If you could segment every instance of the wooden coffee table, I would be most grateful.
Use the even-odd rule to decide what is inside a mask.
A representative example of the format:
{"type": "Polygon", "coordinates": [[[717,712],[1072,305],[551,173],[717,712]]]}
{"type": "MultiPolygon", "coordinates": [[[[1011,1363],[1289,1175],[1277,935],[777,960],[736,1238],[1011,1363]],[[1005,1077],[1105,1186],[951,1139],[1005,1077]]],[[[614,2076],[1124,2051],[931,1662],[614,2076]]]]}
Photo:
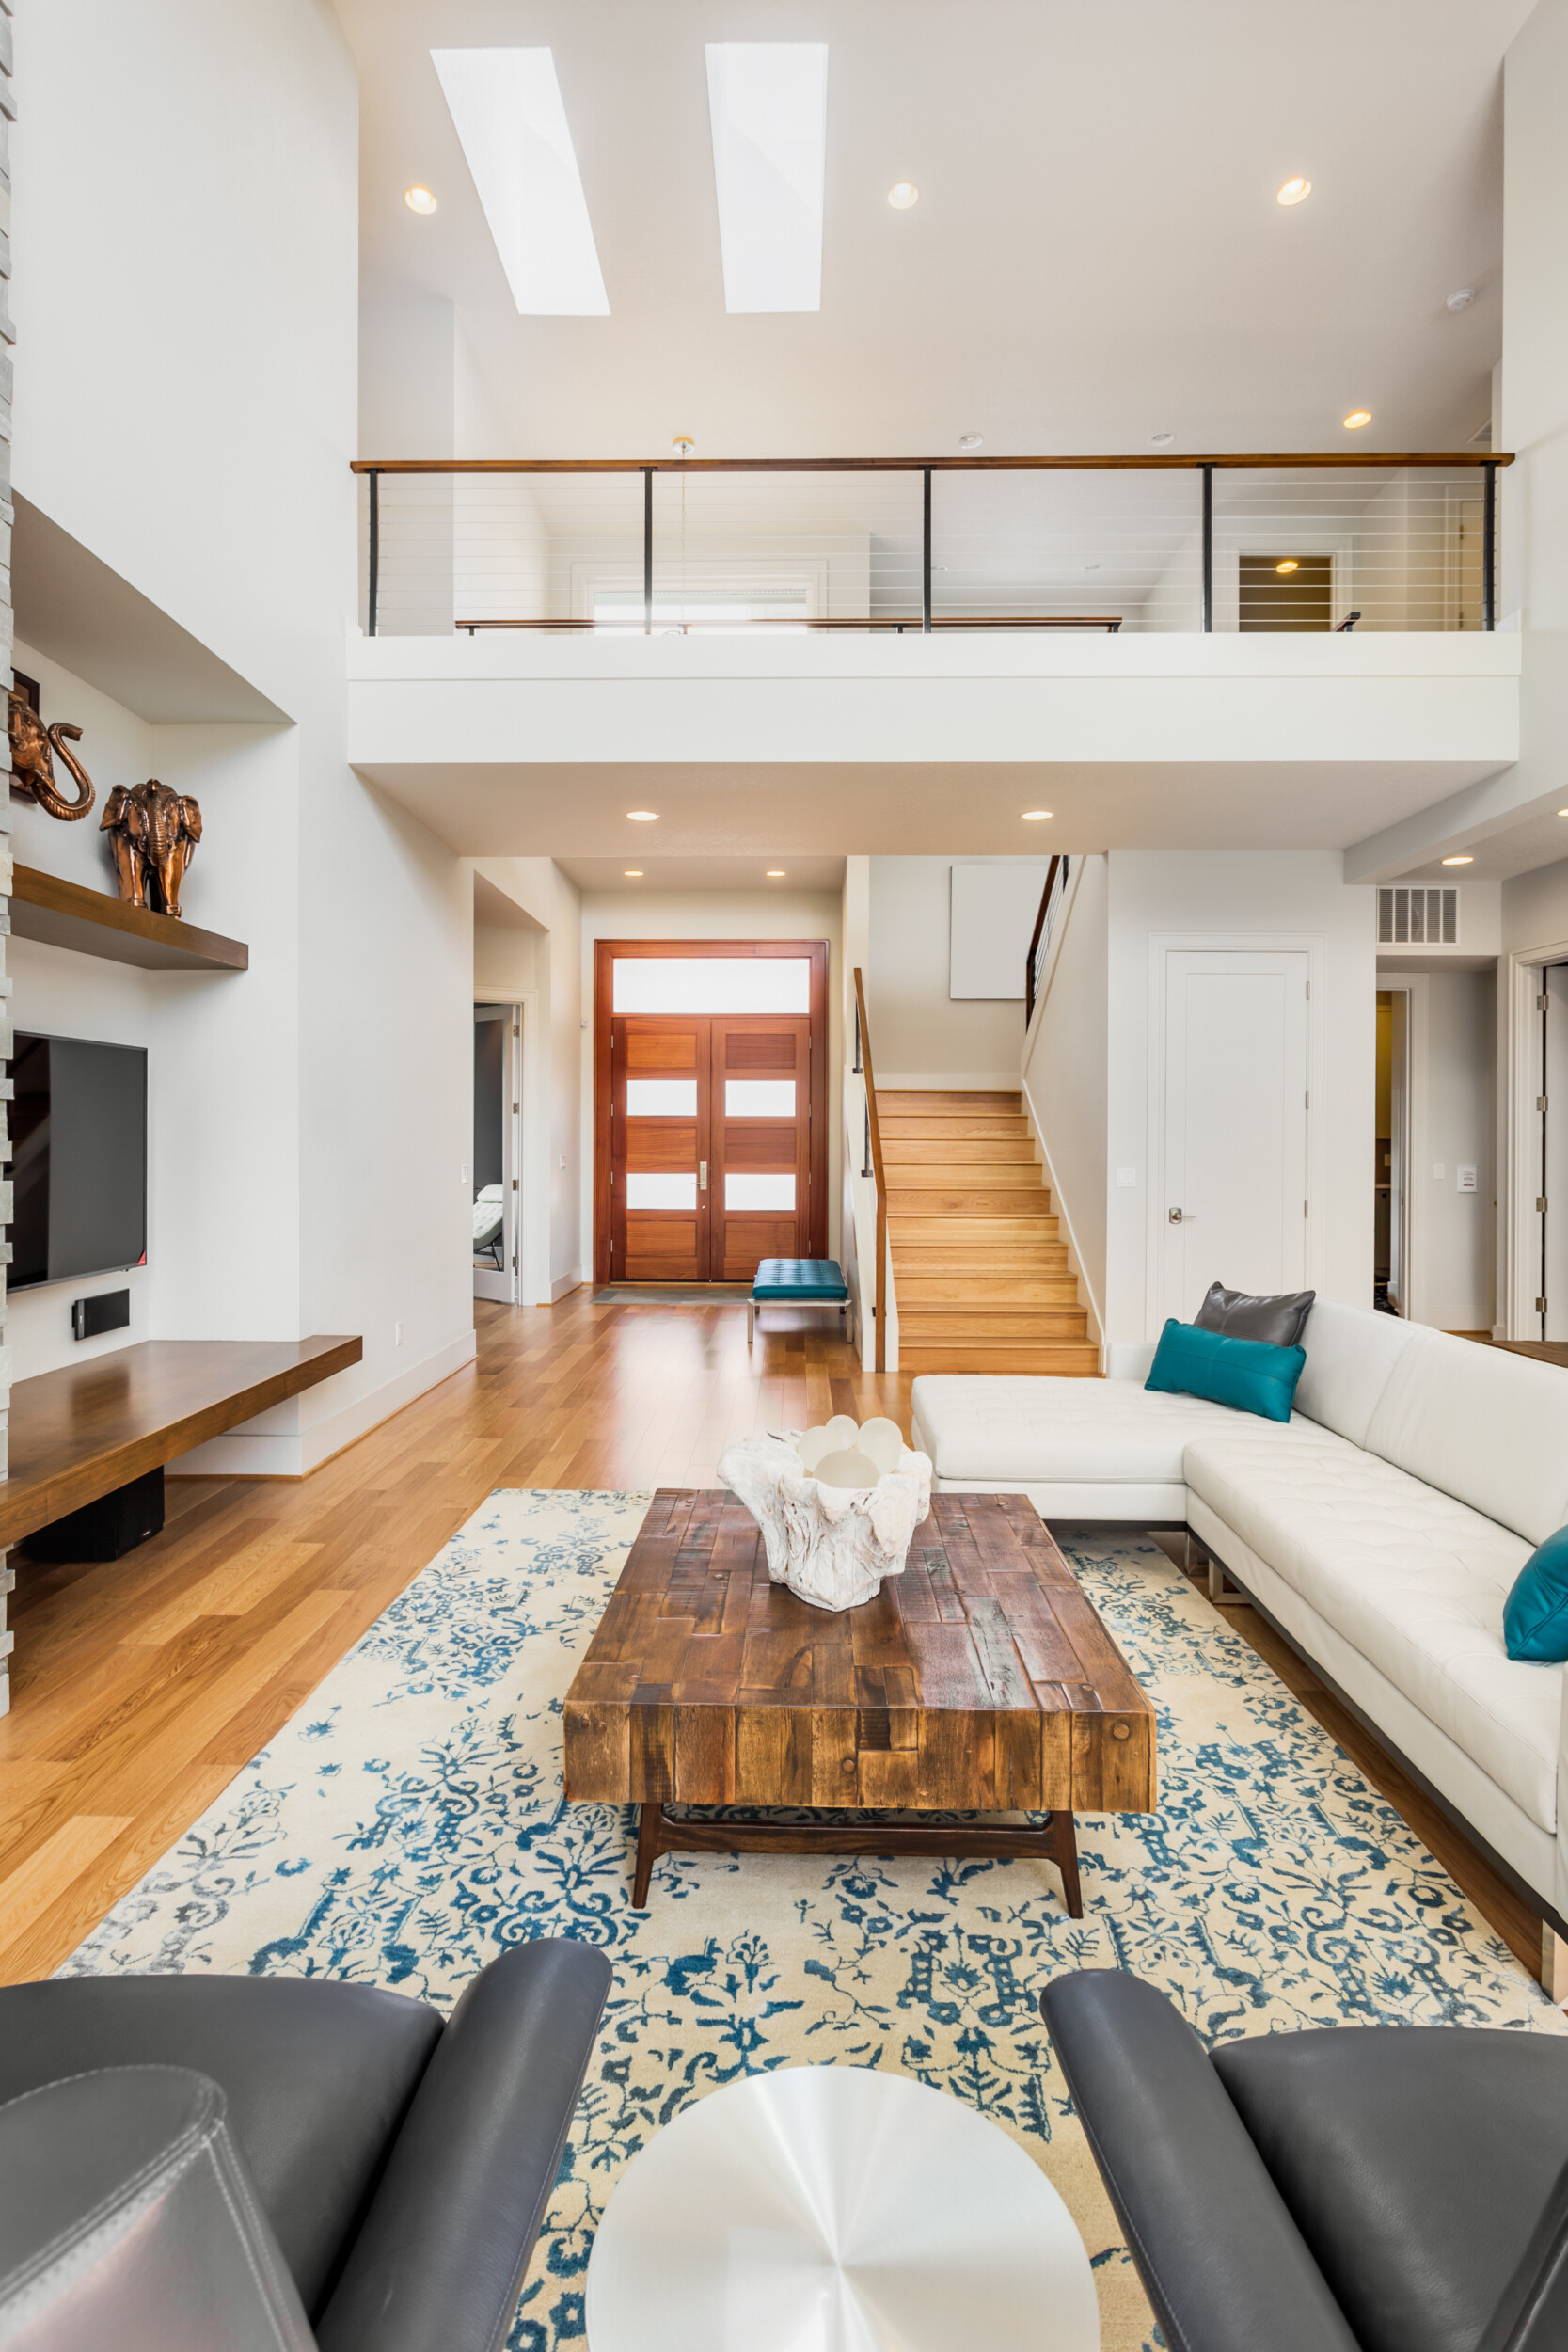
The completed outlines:
{"type": "Polygon", "coordinates": [[[664,1851],[779,1851],[1048,1858],[1059,1867],[1070,1916],[1082,1916],[1073,1813],[1153,1810],[1156,1802],[1154,1710],[1032,1506],[1022,1494],[941,1492],[913,1537],[906,1568],[868,1603],[837,1614],[812,1607],[768,1578],[761,1533],[747,1509],[728,1492],[660,1490],[655,1498],[564,1703],[564,1790],[569,1801],[641,1804],[633,1903],[644,1905],[653,1862],[664,1851]],[[672,1814],[670,1805],[1048,1814],[1039,1825],[895,1820],[814,1823],[672,1814]]]}

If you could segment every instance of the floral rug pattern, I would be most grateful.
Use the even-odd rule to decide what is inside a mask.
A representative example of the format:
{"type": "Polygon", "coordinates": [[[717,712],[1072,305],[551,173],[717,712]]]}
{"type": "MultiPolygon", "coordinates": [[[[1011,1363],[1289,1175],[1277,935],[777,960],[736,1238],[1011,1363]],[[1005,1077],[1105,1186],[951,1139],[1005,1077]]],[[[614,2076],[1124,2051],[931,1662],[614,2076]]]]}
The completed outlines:
{"type": "Polygon", "coordinates": [[[1008,2130],[1053,2179],[1086,2240],[1101,2292],[1104,2352],[1144,2352],[1159,2341],[1038,2020],[1037,1992],[1057,1972],[1082,1966],[1130,1968],[1160,1984],[1206,2039],[1377,2020],[1562,2030],[1563,2020],[1412,1834],[1259,1658],[1145,1537],[1065,1536],[1064,1549],[1158,1707],[1160,1812],[1078,1819],[1086,1917],[1069,1921],[1054,1871],[1042,1862],[697,1855],[659,1860],[646,1913],[629,1907],[633,1808],[564,1804],[561,1777],[562,1701],[646,1507],[645,1496],[500,1489],[396,1600],[269,1745],[66,1963],[64,1974],[199,1970],[322,1976],[391,1987],[446,2008],[488,1958],[520,1939],[565,1933],[601,1945],[616,1969],[603,2030],[511,2340],[514,2352],[556,2352],[583,2339],[583,2280],[596,2220],[625,2163],[688,2102],[750,2071],[822,2062],[893,2068],[959,2097],[1008,2130]]]}

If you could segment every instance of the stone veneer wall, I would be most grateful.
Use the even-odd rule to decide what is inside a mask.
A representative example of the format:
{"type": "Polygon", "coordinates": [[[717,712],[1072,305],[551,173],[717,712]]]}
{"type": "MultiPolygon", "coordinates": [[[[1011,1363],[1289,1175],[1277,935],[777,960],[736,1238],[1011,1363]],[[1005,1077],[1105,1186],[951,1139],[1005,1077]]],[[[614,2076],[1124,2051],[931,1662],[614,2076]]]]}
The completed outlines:
{"type": "MultiPolygon", "coordinates": [[[[15,112],[12,87],[12,0],[0,0],[0,675],[9,688],[12,642],[12,616],[10,585],[12,328],[8,310],[10,265],[10,192],[8,130],[15,112]]],[[[10,979],[5,969],[6,939],[9,931],[8,899],[11,879],[9,808],[6,790],[0,787],[0,1055],[10,1053],[10,979]]],[[[15,1578],[0,1549],[0,1715],[8,1709],[9,1699],[8,1657],[13,1637],[6,1628],[6,1600],[15,1578]]],[[[8,1104],[12,1093],[9,1076],[0,1082],[0,1164],[6,1180],[0,1184],[0,1221],[8,1229],[11,1212],[8,1104]]],[[[0,1477],[7,1475],[7,1430],[10,1384],[8,1349],[0,1343],[0,1477]]],[[[11,1257],[8,1237],[0,1249],[0,1342],[4,1337],[6,1269],[11,1257]]]]}

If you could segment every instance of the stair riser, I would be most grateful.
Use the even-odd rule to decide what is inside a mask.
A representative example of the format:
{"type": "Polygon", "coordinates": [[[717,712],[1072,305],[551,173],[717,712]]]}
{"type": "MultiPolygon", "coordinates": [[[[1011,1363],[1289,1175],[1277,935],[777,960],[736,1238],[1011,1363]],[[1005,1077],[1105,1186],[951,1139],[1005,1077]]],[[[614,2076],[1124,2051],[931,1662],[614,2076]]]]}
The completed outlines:
{"type": "Polygon", "coordinates": [[[917,1189],[889,1187],[889,1218],[945,1216],[970,1219],[982,1218],[992,1211],[1006,1226],[1018,1223],[1037,1232],[1043,1229],[1055,1239],[1057,1220],[1044,1193],[990,1193],[974,1188],[943,1188],[927,1192],[917,1189]],[[1005,1200],[1005,1209],[995,1206],[1005,1200]]]}
{"type": "Polygon", "coordinates": [[[889,1169],[947,1165],[1025,1171],[1030,1180],[1038,1182],[1040,1164],[1029,1139],[954,1138],[942,1141],[893,1140],[883,1137],[883,1156],[889,1169]]]}
{"type": "Polygon", "coordinates": [[[968,1163],[946,1161],[939,1163],[888,1163],[889,1195],[896,1191],[945,1191],[960,1187],[998,1195],[1043,1196],[1045,1190],[1038,1163],[968,1163]]]}
{"type": "Polygon", "coordinates": [[[1066,1273],[1053,1278],[1030,1275],[1005,1276],[994,1272],[920,1274],[895,1263],[895,1287],[899,1308],[946,1308],[961,1311],[1040,1307],[1078,1306],[1076,1279],[1066,1273]]]}
{"type": "MultiPolygon", "coordinates": [[[[895,1258],[902,1259],[907,1251],[964,1252],[979,1248],[990,1252],[1014,1248],[1066,1250],[1048,1229],[1055,1220],[1022,1216],[935,1218],[911,1214],[889,1218],[895,1258]]],[[[956,1258],[954,1263],[968,1263],[967,1258],[956,1258]]],[[[1053,1263],[1065,1263],[1065,1256],[1053,1263]]]]}
{"type": "Polygon", "coordinates": [[[1099,1375],[1098,1351],[1092,1344],[1067,1343],[1056,1344],[1002,1343],[990,1349],[960,1345],[945,1346],[919,1341],[907,1346],[899,1337],[899,1371],[913,1375],[942,1373],[1053,1375],[1093,1378],[1099,1375]]]}
{"type": "Polygon", "coordinates": [[[1022,1115],[1015,1118],[1008,1115],[974,1116],[960,1119],[879,1118],[879,1130],[885,1146],[891,1141],[940,1141],[959,1136],[972,1139],[991,1138],[1000,1141],[1030,1140],[1027,1121],[1022,1115]]]}
{"type": "Polygon", "coordinates": [[[985,1311],[973,1309],[946,1314],[940,1310],[907,1308],[901,1298],[898,1303],[900,1344],[930,1343],[968,1348],[977,1341],[1058,1342],[1085,1340],[1087,1316],[1083,1309],[1067,1307],[985,1311]]]}
{"type": "Polygon", "coordinates": [[[931,1092],[906,1090],[877,1090],[878,1117],[916,1116],[925,1117],[999,1113],[1022,1115],[1022,1096],[1017,1092],[931,1092]]]}

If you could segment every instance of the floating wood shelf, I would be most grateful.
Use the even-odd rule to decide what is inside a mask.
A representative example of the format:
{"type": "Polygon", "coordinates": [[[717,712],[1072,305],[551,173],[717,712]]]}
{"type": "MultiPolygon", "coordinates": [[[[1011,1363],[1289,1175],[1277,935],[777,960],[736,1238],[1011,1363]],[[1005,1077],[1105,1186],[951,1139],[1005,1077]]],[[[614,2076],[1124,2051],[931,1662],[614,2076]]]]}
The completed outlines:
{"type": "Polygon", "coordinates": [[[13,870],[10,925],[14,935],[147,969],[241,971],[248,970],[248,946],[150,910],[135,908],[103,892],[19,865],[13,870]]]}
{"type": "Polygon", "coordinates": [[[10,1477],[0,1483],[0,1546],[9,1544],[361,1360],[363,1343],[358,1336],[319,1335],[293,1342],[145,1342],[16,1383],[10,1394],[10,1477]]]}

